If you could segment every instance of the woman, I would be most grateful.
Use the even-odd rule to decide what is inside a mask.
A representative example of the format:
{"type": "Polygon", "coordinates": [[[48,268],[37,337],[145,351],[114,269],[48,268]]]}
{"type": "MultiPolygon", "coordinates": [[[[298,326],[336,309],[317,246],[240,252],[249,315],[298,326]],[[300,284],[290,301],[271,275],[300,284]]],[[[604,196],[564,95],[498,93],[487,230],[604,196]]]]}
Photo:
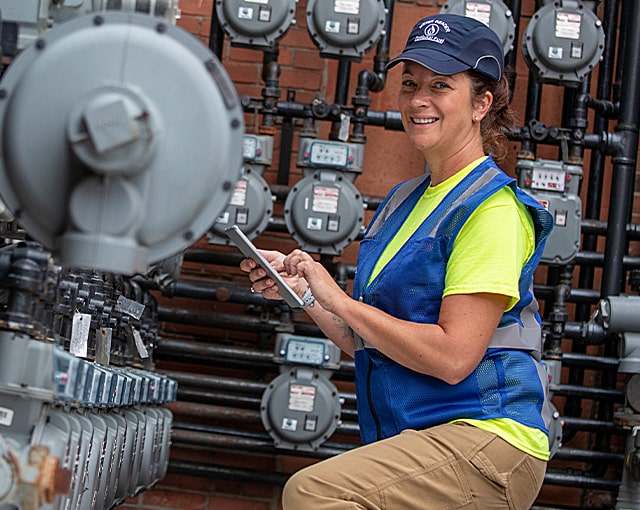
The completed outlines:
{"type": "MultiPolygon", "coordinates": [[[[501,42],[487,26],[470,18],[442,13],[417,22],[402,54],[388,63],[388,68],[403,64],[399,107],[405,129],[413,145],[424,154],[430,174],[396,186],[381,205],[361,241],[353,298],[346,295],[322,266],[308,254],[297,249],[286,256],[277,252],[264,252],[270,262],[286,276],[308,305],[306,311],[332,341],[355,359],[359,423],[364,446],[309,467],[293,475],[283,491],[283,505],[286,510],[498,508],[529,509],[541,487],[549,455],[547,377],[539,361],[542,347],[537,303],[532,293],[532,278],[552,223],[549,214],[496,166],[505,154],[506,139],[501,129],[511,124],[501,42]]],[[[248,259],[240,267],[249,273],[253,289],[271,299],[279,297],[272,281],[248,259]]]]}

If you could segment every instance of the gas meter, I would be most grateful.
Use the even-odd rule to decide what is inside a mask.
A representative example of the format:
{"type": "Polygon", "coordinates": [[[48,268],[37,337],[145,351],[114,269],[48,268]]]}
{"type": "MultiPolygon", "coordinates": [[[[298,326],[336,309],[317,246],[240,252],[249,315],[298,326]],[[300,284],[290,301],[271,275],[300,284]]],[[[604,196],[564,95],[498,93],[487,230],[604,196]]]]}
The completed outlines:
{"type": "Polygon", "coordinates": [[[574,0],[565,0],[548,3],[535,12],[524,33],[522,41],[523,56],[528,66],[539,81],[570,86],[577,86],[595,66],[603,54],[605,37],[602,23],[593,12],[585,8],[584,3],[574,0]]]}
{"type": "Polygon", "coordinates": [[[503,46],[503,51],[505,55],[512,49],[515,36],[515,31],[516,25],[514,20],[512,11],[500,0],[468,1],[470,0],[449,0],[443,7],[441,12],[461,15],[475,19],[490,27],[498,36],[503,46]]]}
{"type": "Polygon", "coordinates": [[[565,264],[571,261],[577,253],[580,245],[580,234],[582,207],[579,195],[580,182],[583,174],[581,166],[568,164],[558,161],[538,159],[534,161],[519,159],[516,168],[520,187],[541,203],[554,216],[554,227],[546,243],[541,261],[551,264],[565,264]]]}
{"type": "Polygon", "coordinates": [[[386,10],[383,0],[309,0],[307,7],[307,28],[313,41],[320,50],[323,57],[346,57],[359,61],[365,53],[375,45],[383,33],[386,15],[386,10]]]}
{"type": "Polygon", "coordinates": [[[35,239],[50,249],[64,264],[126,274],[146,271],[148,265],[176,254],[204,234],[227,202],[242,169],[243,113],[236,90],[216,56],[186,31],[147,15],[107,11],[78,17],[53,27],[9,65],[0,82],[4,97],[0,105],[0,191],[4,203],[16,215],[18,223],[35,239]]]}
{"type": "Polygon", "coordinates": [[[269,384],[262,397],[261,404],[261,416],[264,427],[274,440],[276,447],[306,451],[314,451],[331,436],[340,422],[341,402],[337,389],[329,380],[331,373],[340,367],[340,349],[330,341],[326,339],[285,334],[278,334],[276,339],[275,354],[275,361],[281,363],[280,374],[269,384]]]}
{"type": "Polygon", "coordinates": [[[272,164],[273,142],[273,137],[268,135],[260,135],[244,134],[243,153],[245,163],[240,180],[235,185],[230,200],[225,209],[219,216],[207,235],[210,244],[229,244],[229,238],[225,233],[225,228],[235,224],[241,229],[248,238],[253,239],[262,233],[267,226],[273,214],[273,198],[269,186],[262,176],[266,168],[272,164]]]}
{"type": "Polygon", "coordinates": [[[303,250],[313,252],[332,255],[340,255],[345,247],[356,239],[360,231],[364,217],[364,205],[362,197],[353,183],[357,175],[362,172],[363,145],[332,141],[324,141],[302,137],[297,164],[303,169],[303,178],[291,190],[285,202],[285,219],[288,230],[303,250]]]}
{"type": "Polygon", "coordinates": [[[228,35],[232,45],[255,48],[273,49],[276,44],[286,33],[291,25],[295,23],[294,18],[297,0],[216,0],[216,13],[223,29],[228,35]]]}

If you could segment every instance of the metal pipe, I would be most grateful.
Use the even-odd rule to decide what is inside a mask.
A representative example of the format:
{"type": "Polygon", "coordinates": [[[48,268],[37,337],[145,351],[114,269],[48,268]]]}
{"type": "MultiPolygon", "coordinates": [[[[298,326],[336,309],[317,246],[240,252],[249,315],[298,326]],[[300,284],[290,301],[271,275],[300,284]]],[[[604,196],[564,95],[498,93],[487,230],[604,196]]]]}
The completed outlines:
{"type": "Polygon", "coordinates": [[[210,28],[210,34],[208,42],[209,49],[218,57],[218,59],[222,60],[222,54],[224,39],[224,32],[218,20],[216,12],[215,3],[212,3],[212,8],[210,28]]]}
{"type": "Polygon", "coordinates": [[[168,463],[168,472],[172,473],[226,480],[241,481],[255,483],[261,483],[276,486],[284,486],[285,482],[290,476],[290,474],[270,471],[270,472],[238,468],[232,468],[227,466],[216,464],[204,464],[172,459],[168,463]]]}
{"type": "Polygon", "coordinates": [[[601,291],[601,297],[605,297],[619,294],[623,288],[624,282],[622,261],[627,244],[626,233],[626,226],[629,222],[634,190],[634,182],[638,145],[638,120],[640,116],[640,97],[637,86],[640,75],[640,67],[637,60],[637,50],[640,46],[640,7],[637,2],[624,2],[622,19],[626,19],[625,25],[628,29],[619,38],[625,41],[626,50],[622,56],[623,61],[619,67],[625,75],[621,81],[620,116],[618,124],[614,127],[615,152],[612,159],[613,169],[611,189],[612,193],[608,222],[609,232],[605,246],[605,259],[601,291]]]}
{"type": "Polygon", "coordinates": [[[619,429],[610,421],[606,422],[590,419],[572,417],[562,416],[561,419],[563,424],[563,428],[591,432],[615,432],[624,433],[619,429]]]}
{"type": "Polygon", "coordinates": [[[614,464],[621,466],[624,461],[624,455],[608,452],[599,452],[597,451],[563,447],[557,450],[553,460],[566,460],[576,462],[603,462],[609,464],[614,464]]]}
{"type": "Polygon", "coordinates": [[[547,470],[544,479],[545,484],[553,485],[576,488],[581,488],[595,490],[616,492],[620,484],[620,481],[592,477],[584,475],[575,474],[572,472],[562,472],[558,470],[547,470]]]}
{"type": "Polygon", "coordinates": [[[212,448],[229,449],[235,452],[245,451],[254,454],[258,453],[265,454],[294,454],[300,456],[315,458],[329,458],[344,452],[357,446],[353,444],[346,446],[335,447],[327,446],[326,442],[316,450],[312,452],[300,450],[289,450],[276,448],[271,437],[267,435],[262,439],[245,437],[241,437],[230,430],[225,434],[204,432],[191,430],[175,429],[172,430],[172,443],[176,445],[180,444],[193,445],[212,448]]]}
{"type": "MultiPolygon", "coordinates": [[[[505,56],[505,73],[509,86],[509,101],[511,101],[515,92],[516,79],[517,75],[516,71],[517,57],[517,52],[518,44],[516,43],[510,51],[505,56]]],[[[521,13],[521,0],[511,0],[509,3],[509,8],[512,14],[513,20],[519,20],[521,13]]],[[[516,23],[514,35],[514,40],[515,42],[519,41],[519,23],[516,23]]]]}
{"type": "MultiPolygon", "coordinates": [[[[278,185],[287,185],[289,181],[291,162],[291,157],[293,146],[294,129],[293,120],[291,117],[283,117],[281,125],[280,136],[279,159],[277,181],[278,185]]],[[[289,89],[287,92],[287,102],[291,102],[295,101],[295,90],[289,89]]]]}
{"type": "Polygon", "coordinates": [[[549,390],[558,396],[566,396],[571,395],[596,400],[607,403],[614,402],[619,403],[624,402],[624,392],[619,390],[604,388],[599,388],[579,386],[574,386],[566,384],[551,385],[549,390]]]}
{"type": "MultiPolygon", "coordinates": [[[[233,346],[222,345],[200,342],[171,339],[162,337],[154,354],[164,359],[171,360],[178,359],[181,354],[199,359],[200,363],[208,364],[213,360],[217,360],[229,366],[234,361],[244,362],[255,368],[262,367],[272,371],[275,365],[272,352],[233,346]]],[[[343,375],[352,379],[355,372],[353,360],[346,359],[340,361],[340,368],[334,374],[334,378],[343,375]]]]}
{"type": "MultiPolygon", "coordinates": [[[[625,40],[625,49],[619,67],[624,74],[621,78],[620,116],[612,137],[612,158],[613,168],[610,204],[608,220],[608,234],[606,238],[601,289],[601,298],[618,295],[623,291],[625,284],[623,259],[627,249],[626,225],[630,222],[633,201],[635,172],[637,162],[638,140],[638,120],[640,116],[640,96],[637,85],[640,78],[640,67],[637,60],[637,52],[640,45],[640,6],[637,2],[624,2],[622,15],[624,31],[620,35],[620,40],[625,40]]],[[[602,401],[598,407],[598,420],[613,420],[613,409],[612,402],[602,401]]],[[[601,434],[596,438],[595,449],[604,451],[610,448],[610,437],[606,434],[601,434]]],[[[616,375],[604,372],[601,383],[605,388],[614,388],[616,384],[616,375]]],[[[613,339],[605,345],[605,354],[613,356],[617,350],[617,342],[613,339]]],[[[604,474],[607,466],[597,465],[592,468],[592,472],[597,475],[604,474]]]]}
{"type": "MultiPolygon", "coordinates": [[[[341,108],[347,104],[347,100],[350,80],[351,68],[351,62],[348,58],[340,57],[338,60],[338,71],[336,81],[335,104],[340,106],[341,108]]],[[[341,140],[341,135],[342,119],[338,118],[332,122],[331,131],[329,135],[329,140],[341,140]]]]}

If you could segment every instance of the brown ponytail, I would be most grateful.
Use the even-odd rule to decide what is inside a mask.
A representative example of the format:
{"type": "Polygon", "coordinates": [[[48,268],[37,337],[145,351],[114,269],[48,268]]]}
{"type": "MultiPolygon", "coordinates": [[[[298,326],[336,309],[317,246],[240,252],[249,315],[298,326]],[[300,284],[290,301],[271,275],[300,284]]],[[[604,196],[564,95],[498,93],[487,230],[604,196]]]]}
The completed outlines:
{"type": "Polygon", "coordinates": [[[514,125],[515,119],[509,100],[509,85],[504,75],[499,82],[494,81],[478,73],[470,71],[473,97],[479,99],[488,91],[493,94],[493,102],[490,109],[481,122],[481,133],[483,141],[483,148],[486,154],[491,154],[497,165],[502,166],[507,160],[509,149],[508,139],[504,131],[509,129],[514,125]]]}

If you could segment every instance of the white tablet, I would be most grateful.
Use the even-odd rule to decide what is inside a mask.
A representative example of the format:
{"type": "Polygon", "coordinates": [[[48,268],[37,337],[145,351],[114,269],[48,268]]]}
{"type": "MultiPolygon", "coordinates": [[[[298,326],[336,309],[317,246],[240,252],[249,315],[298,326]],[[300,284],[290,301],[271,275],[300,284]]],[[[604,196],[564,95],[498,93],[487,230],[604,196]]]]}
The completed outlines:
{"type": "Polygon", "coordinates": [[[266,271],[267,275],[275,282],[280,294],[290,307],[299,308],[303,307],[303,301],[258,250],[237,225],[233,225],[226,228],[225,232],[230,239],[240,250],[246,257],[253,260],[266,271]]]}

